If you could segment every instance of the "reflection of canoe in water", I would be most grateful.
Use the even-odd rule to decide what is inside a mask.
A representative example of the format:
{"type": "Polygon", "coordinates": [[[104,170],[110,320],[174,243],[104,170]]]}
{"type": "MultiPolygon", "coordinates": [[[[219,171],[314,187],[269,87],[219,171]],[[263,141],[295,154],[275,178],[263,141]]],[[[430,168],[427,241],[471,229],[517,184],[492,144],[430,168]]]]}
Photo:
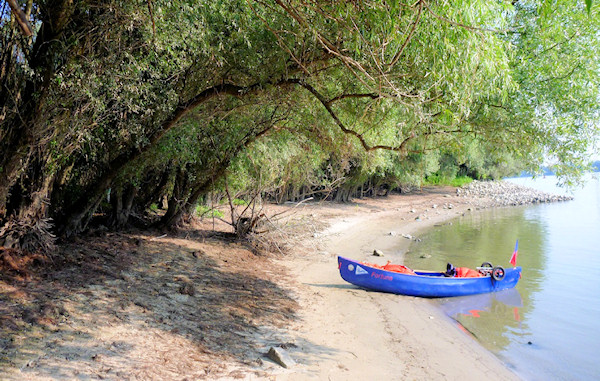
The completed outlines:
{"type": "Polygon", "coordinates": [[[446,315],[453,317],[459,314],[469,315],[473,315],[473,311],[490,311],[495,301],[503,304],[509,307],[523,307],[523,302],[520,293],[514,288],[512,288],[492,293],[488,293],[464,296],[445,299],[440,300],[440,306],[446,315]]]}
{"type": "Polygon", "coordinates": [[[423,297],[450,297],[494,292],[515,287],[521,275],[521,267],[505,269],[505,277],[501,280],[494,280],[492,276],[476,277],[445,277],[443,272],[437,272],[415,271],[415,275],[388,271],[342,257],[338,257],[338,265],[341,277],[348,282],[367,289],[398,294],[423,297]]]}

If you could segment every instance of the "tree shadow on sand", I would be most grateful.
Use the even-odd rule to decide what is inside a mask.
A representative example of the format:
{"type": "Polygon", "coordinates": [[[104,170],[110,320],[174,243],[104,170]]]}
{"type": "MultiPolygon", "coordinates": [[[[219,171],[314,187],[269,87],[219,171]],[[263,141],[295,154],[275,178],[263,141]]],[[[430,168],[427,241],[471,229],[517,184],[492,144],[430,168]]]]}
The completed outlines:
{"type": "Polygon", "coordinates": [[[49,268],[40,268],[27,276],[3,272],[0,277],[0,371],[10,378],[119,378],[171,379],[184,377],[217,377],[221,375],[236,376],[236,372],[263,372],[265,347],[278,345],[292,350],[307,345],[326,357],[333,350],[310,343],[300,343],[284,330],[298,320],[295,312],[298,307],[291,290],[282,285],[287,276],[284,270],[265,257],[258,256],[231,238],[216,237],[206,239],[154,238],[142,235],[102,234],[102,237],[88,237],[60,247],[60,261],[49,268]]]}

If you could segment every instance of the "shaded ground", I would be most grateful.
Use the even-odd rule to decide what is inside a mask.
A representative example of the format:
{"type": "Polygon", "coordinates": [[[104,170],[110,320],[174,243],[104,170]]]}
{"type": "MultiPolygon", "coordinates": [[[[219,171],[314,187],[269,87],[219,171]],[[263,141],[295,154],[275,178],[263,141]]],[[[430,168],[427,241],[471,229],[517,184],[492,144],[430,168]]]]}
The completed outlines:
{"type": "Polygon", "coordinates": [[[196,232],[185,238],[153,237],[142,234],[120,234],[102,233],[98,236],[80,239],[59,248],[63,262],[46,265],[26,274],[16,272],[5,265],[0,275],[0,379],[186,379],[231,377],[244,377],[250,369],[261,376],[265,347],[272,345],[286,346],[285,335],[272,335],[278,328],[294,320],[297,305],[290,290],[282,286],[282,281],[290,282],[283,268],[258,255],[226,234],[209,235],[196,232]]]}

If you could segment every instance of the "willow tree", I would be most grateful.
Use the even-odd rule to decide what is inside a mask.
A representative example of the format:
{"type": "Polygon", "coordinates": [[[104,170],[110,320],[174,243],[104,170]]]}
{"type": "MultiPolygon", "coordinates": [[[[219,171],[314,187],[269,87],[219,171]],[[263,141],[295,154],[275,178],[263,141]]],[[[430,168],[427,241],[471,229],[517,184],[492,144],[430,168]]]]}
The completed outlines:
{"type": "MultiPolygon", "coordinates": [[[[555,134],[567,119],[579,122],[595,112],[590,102],[587,109],[566,119],[555,118],[552,129],[530,117],[551,110],[556,116],[569,110],[560,107],[564,94],[547,91],[531,72],[548,73],[552,68],[518,60],[535,44],[549,47],[561,31],[544,27],[544,23],[568,24],[570,28],[585,27],[562,52],[570,59],[593,52],[597,12],[566,6],[567,2],[539,3],[511,3],[469,0],[458,3],[423,1],[350,2],[252,1],[66,1],[15,2],[23,12],[2,11],[2,98],[0,137],[0,243],[18,245],[33,231],[49,234],[49,217],[53,218],[54,232],[67,236],[82,231],[95,211],[107,212],[119,225],[127,222],[127,210],[147,204],[152,193],[144,188],[149,182],[169,183],[170,209],[164,222],[171,225],[202,196],[238,155],[257,140],[283,133],[309,140],[310,136],[325,137],[322,159],[329,157],[325,151],[354,153],[375,167],[382,151],[400,161],[448,147],[459,153],[474,139],[500,151],[510,144],[512,152],[531,158],[582,131],[572,128],[555,134]],[[32,36],[23,33],[23,17],[30,22],[32,36]],[[561,17],[545,9],[555,3],[561,17]],[[103,202],[111,196],[113,214],[103,202]]],[[[586,149],[580,144],[568,147],[561,156],[567,164],[577,164],[570,153],[586,149]]],[[[567,70],[560,77],[574,81],[577,88],[586,88],[583,76],[572,77],[567,70]]],[[[588,83],[597,83],[591,64],[588,83]]],[[[589,86],[589,100],[597,89],[589,86]]]]}
{"type": "Polygon", "coordinates": [[[534,168],[546,160],[552,163],[564,183],[573,183],[579,181],[582,168],[589,168],[591,153],[598,150],[600,131],[599,119],[600,115],[598,87],[600,80],[600,45],[598,41],[598,5],[593,5],[588,16],[582,4],[573,11],[573,5],[567,2],[546,2],[540,8],[529,2],[519,2],[516,6],[516,12],[511,22],[515,31],[509,38],[515,52],[512,65],[519,91],[512,95],[510,109],[513,128],[520,128],[519,135],[529,149],[521,151],[527,162],[534,168]]]}

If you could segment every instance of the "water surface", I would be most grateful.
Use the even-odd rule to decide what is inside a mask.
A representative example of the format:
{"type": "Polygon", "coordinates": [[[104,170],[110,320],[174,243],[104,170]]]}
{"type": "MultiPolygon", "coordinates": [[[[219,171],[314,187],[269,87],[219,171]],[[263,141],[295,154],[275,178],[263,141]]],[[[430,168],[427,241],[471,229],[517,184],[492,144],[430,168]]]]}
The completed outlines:
{"type": "MultiPolygon", "coordinates": [[[[596,179],[590,179],[585,187],[574,191],[575,201],[519,207],[501,208],[471,213],[442,226],[436,227],[412,246],[404,260],[409,267],[423,269],[444,269],[448,261],[458,266],[475,267],[486,261],[507,267],[517,239],[519,240],[518,265],[523,267],[522,278],[515,290],[480,296],[441,299],[436,302],[487,348],[497,355],[525,379],[532,380],[560,379],[569,380],[600,379],[600,280],[600,182],[596,179]]],[[[548,177],[544,179],[514,179],[508,180],[554,193],[566,193],[554,186],[556,178],[548,177]]]]}

